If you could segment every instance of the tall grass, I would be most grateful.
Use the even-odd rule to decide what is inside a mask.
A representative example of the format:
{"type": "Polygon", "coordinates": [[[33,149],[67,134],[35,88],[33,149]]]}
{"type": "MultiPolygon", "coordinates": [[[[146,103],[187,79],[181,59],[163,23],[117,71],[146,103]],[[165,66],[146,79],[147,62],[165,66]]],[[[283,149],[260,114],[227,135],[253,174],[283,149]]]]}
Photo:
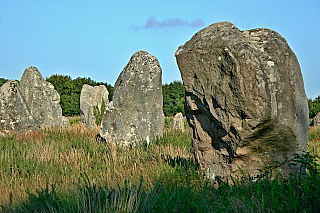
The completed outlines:
{"type": "MultiPolygon", "coordinates": [[[[158,138],[150,145],[145,144],[135,148],[125,147],[120,148],[111,144],[97,143],[94,138],[100,129],[87,129],[78,123],[66,128],[55,128],[23,134],[14,134],[0,139],[0,204],[3,212],[305,212],[315,212],[320,211],[320,202],[319,195],[320,187],[319,168],[317,164],[317,158],[307,155],[299,156],[296,161],[304,163],[308,169],[308,176],[292,176],[287,179],[269,174],[253,180],[245,176],[241,178],[230,178],[226,180],[218,180],[216,184],[204,178],[202,172],[197,166],[192,152],[190,135],[186,132],[174,132],[166,131],[164,137],[158,138]]],[[[316,129],[309,129],[309,151],[314,155],[319,153],[320,141],[320,131],[316,129]]]]}
{"type": "Polygon", "coordinates": [[[40,132],[30,132],[22,135],[18,134],[14,134],[0,139],[0,184],[0,205],[5,205],[12,197],[12,202],[27,199],[29,194],[26,192],[33,193],[38,189],[44,188],[48,185],[54,184],[57,190],[65,191],[75,188],[75,183],[79,183],[80,173],[86,174],[92,183],[100,185],[108,184],[109,187],[116,187],[120,184],[129,181],[134,184],[138,183],[142,177],[147,187],[153,187],[161,178],[170,180],[170,176],[174,176],[174,170],[168,161],[172,161],[176,158],[183,159],[187,162],[194,164],[193,156],[190,148],[191,140],[186,133],[165,133],[165,137],[157,139],[153,145],[149,146],[142,146],[133,149],[129,147],[121,148],[108,144],[103,143],[99,144],[95,141],[95,137],[100,129],[86,129],[80,124],[76,124],[67,128],[55,128],[43,130],[40,132]]]}

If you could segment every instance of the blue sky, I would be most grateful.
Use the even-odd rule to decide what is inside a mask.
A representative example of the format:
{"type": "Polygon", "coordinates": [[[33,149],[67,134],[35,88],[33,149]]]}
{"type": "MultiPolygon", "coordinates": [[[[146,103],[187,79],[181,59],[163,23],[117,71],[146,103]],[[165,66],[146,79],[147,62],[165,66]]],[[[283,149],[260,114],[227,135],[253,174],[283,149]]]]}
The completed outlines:
{"type": "Polygon", "coordinates": [[[69,75],[73,78],[80,77],[89,77],[93,80],[107,82],[113,85],[122,70],[128,62],[132,54],[139,50],[144,50],[158,58],[163,71],[163,83],[168,83],[181,78],[174,55],[179,46],[185,43],[199,30],[211,24],[222,21],[228,21],[234,23],[241,31],[256,28],[267,28],[277,31],[285,38],[296,55],[299,61],[304,79],[307,96],[311,98],[317,97],[320,93],[320,0],[283,0],[225,1],[205,0],[191,1],[187,0],[179,1],[170,0],[154,1],[146,1],[138,0],[134,1],[72,0],[0,0],[0,77],[11,79],[20,79],[25,68],[32,66],[36,66],[45,78],[55,74],[69,75]]]}

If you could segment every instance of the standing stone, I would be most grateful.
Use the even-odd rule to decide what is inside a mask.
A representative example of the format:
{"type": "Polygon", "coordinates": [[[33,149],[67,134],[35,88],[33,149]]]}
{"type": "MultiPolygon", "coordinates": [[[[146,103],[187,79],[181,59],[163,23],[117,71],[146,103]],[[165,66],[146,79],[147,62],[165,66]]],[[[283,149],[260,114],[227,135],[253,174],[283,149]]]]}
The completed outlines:
{"type": "Polygon", "coordinates": [[[183,115],[180,111],[179,113],[177,113],[172,121],[170,122],[169,129],[173,131],[180,131],[184,132],[185,128],[184,130],[184,120],[183,115]]]}
{"type": "Polygon", "coordinates": [[[23,131],[36,130],[40,130],[39,124],[32,115],[22,94],[18,83],[14,80],[10,80],[0,87],[0,135],[4,135],[9,132],[14,131],[23,131]]]}
{"type": "Polygon", "coordinates": [[[85,84],[84,84],[82,89],[81,92],[80,99],[81,121],[85,127],[89,127],[93,128],[96,127],[96,119],[94,114],[94,110],[98,108],[100,113],[101,112],[101,108],[102,100],[106,106],[109,103],[108,98],[109,93],[108,92],[107,88],[103,85],[97,86],[93,86],[95,87],[85,84]]]}
{"type": "Polygon", "coordinates": [[[32,66],[25,70],[21,78],[20,85],[21,90],[26,100],[28,106],[31,112],[35,119],[39,122],[42,127],[50,127],[59,126],[63,124],[62,117],[62,111],[61,107],[59,103],[60,101],[60,97],[58,93],[54,88],[52,84],[44,80],[38,69],[32,66]]]}
{"type": "Polygon", "coordinates": [[[114,142],[120,145],[136,145],[137,142],[144,140],[148,143],[156,136],[162,136],[164,127],[163,101],[162,92],[162,71],[159,62],[155,57],[144,51],[139,51],[133,54],[129,62],[120,74],[115,84],[113,96],[113,101],[107,108],[103,117],[100,130],[100,136],[110,142],[114,142]]]}
{"type": "MultiPolygon", "coordinates": [[[[185,109],[190,131],[193,139],[193,147],[197,161],[210,177],[231,175],[239,172],[237,165],[254,176],[257,170],[268,165],[272,165],[274,161],[283,161],[285,157],[292,158],[292,154],[306,151],[308,139],[308,104],[301,72],[297,58],[288,45],[285,39],[276,32],[268,29],[255,29],[247,31],[241,31],[232,24],[227,22],[221,22],[209,26],[195,34],[185,45],[180,46],[175,54],[186,91],[186,100],[185,109]]],[[[288,175],[289,171],[299,172],[300,167],[282,166],[279,171],[284,175],[288,175]]]]}
{"type": "Polygon", "coordinates": [[[320,111],[313,119],[310,125],[311,126],[315,126],[319,128],[320,128],[320,111]]]}

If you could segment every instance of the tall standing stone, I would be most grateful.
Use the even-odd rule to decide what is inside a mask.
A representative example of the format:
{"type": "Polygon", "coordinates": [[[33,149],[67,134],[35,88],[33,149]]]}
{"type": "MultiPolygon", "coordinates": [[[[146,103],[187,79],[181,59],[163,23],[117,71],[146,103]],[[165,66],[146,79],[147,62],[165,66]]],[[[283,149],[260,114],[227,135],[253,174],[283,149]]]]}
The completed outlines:
{"type": "Polygon", "coordinates": [[[0,135],[5,134],[9,132],[16,131],[40,130],[39,123],[35,120],[30,111],[28,107],[24,97],[21,92],[18,82],[10,80],[0,87],[0,135]]]}
{"type": "Polygon", "coordinates": [[[106,106],[109,102],[108,97],[109,93],[107,89],[104,85],[96,86],[92,86],[85,84],[84,84],[81,91],[80,100],[81,121],[85,127],[92,127],[90,128],[96,127],[96,119],[94,114],[94,110],[97,109],[101,112],[101,108],[102,100],[106,106]]]}
{"type": "MultiPolygon", "coordinates": [[[[268,29],[256,29],[245,31],[241,31],[232,24],[227,22],[221,22],[209,26],[195,34],[185,45],[180,46],[175,54],[186,91],[186,104],[185,108],[190,131],[193,139],[193,147],[197,161],[210,177],[223,176],[239,172],[237,165],[253,175],[256,170],[268,165],[272,165],[275,160],[283,161],[285,157],[292,158],[292,154],[306,151],[308,136],[308,104],[301,72],[297,58],[288,45],[285,39],[276,32],[268,29]]],[[[282,174],[287,175],[289,171],[298,172],[300,168],[296,167],[283,166],[280,170],[282,174]]]]}
{"type": "Polygon", "coordinates": [[[162,87],[162,71],[159,62],[155,57],[144,51],[139,51],[133,54],[129,62],[120,74],[115,84],[113,96],[113,101],[107,108],[103,117],[99,135],[108,141],[112,141],[121,145],[136,145],[136,143],[142,140],[149,142],[155,137],[163,135],[164,123],[162,87]]]}
{"type": "Polygon", "coordinates": [[[25,98],[28,106],[32,114],[35,118],[40,124],[41,126],[46,127],[51,127],[63,125],[62,114],[62,110],[60,104],[60,97],[57,91],[55,90],[53,85],[45,80],[43,78],[39,71],[36,67],[31,66],[25,70],[22,76],[20,81],[20,85],[21,91],[25,98]]]}

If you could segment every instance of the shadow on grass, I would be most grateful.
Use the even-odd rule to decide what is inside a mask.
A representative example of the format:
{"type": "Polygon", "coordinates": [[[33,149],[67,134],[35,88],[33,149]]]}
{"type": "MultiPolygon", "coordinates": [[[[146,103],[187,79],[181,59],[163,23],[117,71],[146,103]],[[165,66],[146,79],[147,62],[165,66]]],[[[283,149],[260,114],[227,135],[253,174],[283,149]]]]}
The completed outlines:
{"type": "MultiPolygon", "coordinates": [[[[28,199],[24,202],[16,203],[10,206],[2,207],[1,212],[320,212],[320,198],[318,194],[320,190],[320,180],[319,169],[312,156],[306,155],[297,157],[295,162],[305,164],[308,170],[308,175],[302,174],[298,176],[294,175],[287,179],[280,177],[263,176],[254,181],[249,178],[239,181],[235,181],[233,185],[223,184],[217,189],[208,182],[194,182],[190,183],[168,179],[170,181],[161,181],[167,177],[162,176],[156,184],[151,188],[147,188],[142,177],[138,184],[131,184],[127,181],[114,188],[110,188],[107,186],[101,186],[91,183],[87,175],[83,175],[79,184],[76,184],[77,188],[64,193],[57,191],[54,186],[47,186],[45,189],[39,190],[35,193],[29,193],[28,199]]],[[[167,155],[162,157],[173,169],[173,177],[178,179],[183,176],[193,176],[196,166],[194,160],[180,157],[172,157],[167,155]]],[[[186,177],[186,179],[191,179],[195,177],[186,177]]]]}
{"type": "Polygon", "coordinates": [[[170,155],[162,155],[161,158],[173,168],[175,168],[177,166],[184,168],[191,168],[197,170],[198,168],[196,161],[192,158],[191,157],[189,158],[180,157],[180,156],[173,157],[170,155]]]}

